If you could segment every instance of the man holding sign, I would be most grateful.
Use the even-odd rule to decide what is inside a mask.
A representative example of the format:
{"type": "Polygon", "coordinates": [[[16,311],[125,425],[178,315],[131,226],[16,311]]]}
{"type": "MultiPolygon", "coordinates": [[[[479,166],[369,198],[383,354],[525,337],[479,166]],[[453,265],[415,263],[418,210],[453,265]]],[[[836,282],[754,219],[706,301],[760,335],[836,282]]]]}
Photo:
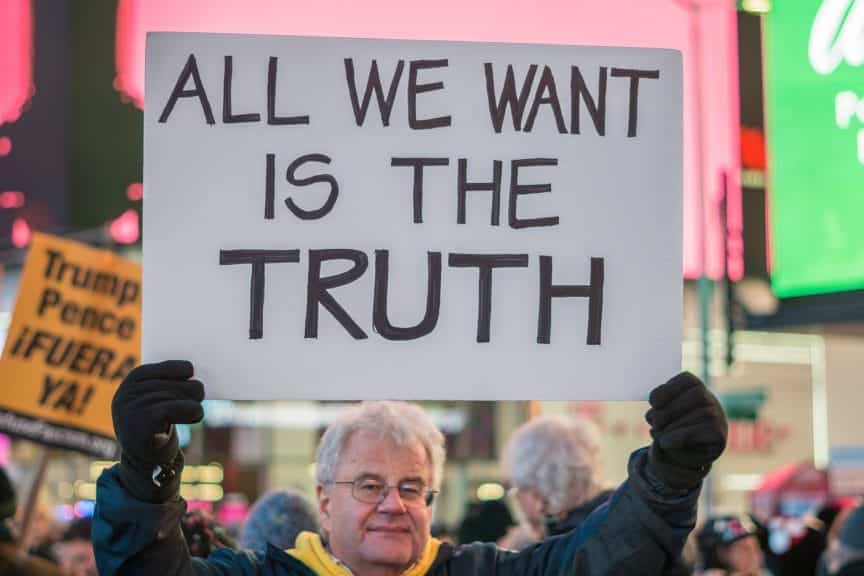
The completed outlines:
{"type": "Polygon", "coordinates": [[[397,402],[370,402],[357,406],[329,427],[319,443],[317,469],[318,511],[324,537],[302,532],[295,549],[284,551],[271,547],[265,555],[221,549],[205,560],[191,558],[178,526],[186,505],[178,493],[183,460],[173,424],[197,422],[203,417],[204,386],[192,378],[192,364],[181,360],[141,366],[129,374],[114,397],[113,412],[116,434],[123,448],[122,463],[104,472],[98,482],[94,543],[101,575],[159,574],[165,576],[226,574],[296,576],[352,575],[357,576],[456,576],[492,573],[501,576],[619,574],[660,574],[679,553],[696,520],[696,504],[702,479],[725,447],[726,423],[720,404],[696,377],[684,372],[651,392],[651,408],[646,415],[654,441],[651,447],[634,452],[629,462],[629,480],[576,531],[545,541],[518,553],[501,550],[490,544],[450,546],[430,537],[432,506],[441,481],[444,459],[443,437],[418,406],[397,402]]]}
{"type": "MultiPolygon", "coordinates": [[[[169,33],[148,36],[145,120],[144,358],[180,357],[194,361],[212,399],[524,399],[527,381],[534,399],[639,399],[680,367],[682,87],[680,53],[668,50],[169,33]]],[[[122,463],[101,475],[94,538],[101,574],[211,574],[411,576],[598,574],[657,574],[676,556],[693,525],[700,482],[725,445],[726,424],[718,402],[693,375],[682,374],[651,392],[653,446],[631,456],[629,481],[578,530],[517,554],[482,545],[451,547],[430,538],[429,527],[444,460],[442,436],[417,407],[402,403],[364,403],[328,429],[319,445],[317,495],[323,538],[304,534],[293,551],[268,550],[265,556],[220,551],[207,561],[191,560],[177,528],[185,504],[176,494],[183,462],[173,425],[202,419],[203,384],[193,379],[190,361],[142,365],[125,379],[113,401],[114,429],[123,448],[122,463]]]]}

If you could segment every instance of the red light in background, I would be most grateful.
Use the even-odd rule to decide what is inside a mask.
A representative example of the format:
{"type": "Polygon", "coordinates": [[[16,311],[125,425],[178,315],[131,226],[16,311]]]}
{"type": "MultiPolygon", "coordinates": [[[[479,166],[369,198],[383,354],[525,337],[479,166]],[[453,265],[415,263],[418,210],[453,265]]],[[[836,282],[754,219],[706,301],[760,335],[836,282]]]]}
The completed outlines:
{"type": "Polygon", "coordinates": [[[760,128],[742,127],[741,132],[741,154],[742,166],[744,169],[761,170],[765,170],[766,166],[766,155],[764,133],[760,128]]]}
{"type": "Polygon", "coordinates": [[[31,0],[1,0],[0,5],[0,88],[0,125],[17,120],[35,91],[33,80],[33,18],[31,0]]]}
{"type": "Polygon", "coordinates": [[[12,150],[12,142],[10,138],[3,136],[5,137],[0,137],[0,157],[4,157],[9,155],[12,150]]]}
{"type": "Polygon", "coordinates": [[[32,234],[31,228],[23,218],[16,218],[13,223],[11,237],[13,246],[17,248],[22,248],[27,246],[30,242],[32,234]]]}
{"type": "Polygon", "coordinates": [[[131,209],[126,211],[110,223],[109,233],[113,241],[119,244],[130,244],[134,243],[138,240],[140,233],[138,211],[131,209]]]}
{"type": "Polygon", "coordinates": [[[126,190],[126,194],[127,198],[131,201],[139,201],[143,199],[143,187],[142,183],[138,182],[133,182],[128,186],[126,190]]]}
{"type": "Polygon", "coordinates": [[[8,190],[0,192],[0,209],[13,209],[22,207],[25,203],[25,195],[19,191],[8,190]]]}

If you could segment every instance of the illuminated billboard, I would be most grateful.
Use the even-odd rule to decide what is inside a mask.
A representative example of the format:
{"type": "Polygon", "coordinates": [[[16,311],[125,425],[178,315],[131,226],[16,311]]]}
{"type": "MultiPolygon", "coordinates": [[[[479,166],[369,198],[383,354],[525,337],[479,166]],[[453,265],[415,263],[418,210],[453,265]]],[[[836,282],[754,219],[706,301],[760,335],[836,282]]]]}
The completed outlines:
{"type": "Polygon", "coordinates": [[[766,113],[768,126],[770,207],[772,232],[772,283],[775,291],[781,298],[864,288],[864,98],[864,0],[797,0],[775,2],[766,22],[765,51],[766,113]]]}
{"type": "Polygon", "coordinates": [[[394,0],[291,2],[272,0],[248,0],[242,4],[207,0],[122,0],[118,1],[116,59],[117,75],[114,85],[122,95],[143,109],[144,79],[144,44],[147,31],[229,32],[291,35],[562,44],[607,45],[679,49],[684,61],[684,127],[683,270],[685,278],[697,278],[704,272],[714,280],[727,274],[735,281],[743,275],[741,195],[737,179],[740,165],[738,93],[737,17],[734,4],[705,0],[686,3],[669,0],[539,0],[527,4],[516,0],[439,0],[431,4],[394,0]],[[697,162],[697,134],[702,130],[702,162],[697,162]],[[700,214],[699,189],[705,189],[704,217],[700,214]],[[724,181],[726,225],[723,219],[724,181]],[[698,33],[699,43],[694,42],[694,31],[698,33]],[[701,70],[698,83],[695,72],[701,70]]]}

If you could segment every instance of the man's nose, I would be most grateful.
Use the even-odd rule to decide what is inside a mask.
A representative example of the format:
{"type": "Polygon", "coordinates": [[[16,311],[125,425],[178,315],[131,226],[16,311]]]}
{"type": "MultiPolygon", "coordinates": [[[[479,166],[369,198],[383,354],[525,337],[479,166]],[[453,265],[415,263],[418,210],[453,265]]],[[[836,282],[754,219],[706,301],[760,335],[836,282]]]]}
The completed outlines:
{"type": "Polygon", "coordinates": [[[384,499],[379,503],[378,508],[379,511],[389,513],[404,513],[406,509],[405,505],[400,496],[398,488],[394,487],[389,487],[384,499]]]}

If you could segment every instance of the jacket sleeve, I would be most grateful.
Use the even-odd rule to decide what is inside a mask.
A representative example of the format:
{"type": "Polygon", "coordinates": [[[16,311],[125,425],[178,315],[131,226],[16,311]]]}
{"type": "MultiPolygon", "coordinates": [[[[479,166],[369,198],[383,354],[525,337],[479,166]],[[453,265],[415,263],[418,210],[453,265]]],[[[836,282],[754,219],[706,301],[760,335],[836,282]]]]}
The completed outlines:
{"type": "Polygon", "coordinates": [[[140,501],[131,496],[119,480],[117,465],[101,473],[97,483],[97,500],[93,519],[92,538],[99,574],[103,576],[123,575],[128,576],[146,575],[175,576],[254,576],[258,574],[258,561],[253,555],[234,551],[214,554],[207,560],[191,558],[180,528],[180,522],[186,510],[186,502],[177,495],[163,503],[157,504],[140,501]]]}
{"type": "MultiPolygon", "coordinates": [[[[493,553],[498,576],[539,576],[564,575],[583,576],[606,575],[658,575],[679,555],[688,535],[695,525],[699,489],[688,491],[673,491],[654,479],[646,468],[647,450],[642,449],[632,454],[629,463],[629,478],[606,503],[593,512],[577,530],[544,541],[517,553],[497,551],[493,548],[476,546],[474,551],[479,557],[493,553]]],[[[456,549],[453,560],[458,563],[461,555],[463,563],[475,555],[465,550],[456,549]]]]}

